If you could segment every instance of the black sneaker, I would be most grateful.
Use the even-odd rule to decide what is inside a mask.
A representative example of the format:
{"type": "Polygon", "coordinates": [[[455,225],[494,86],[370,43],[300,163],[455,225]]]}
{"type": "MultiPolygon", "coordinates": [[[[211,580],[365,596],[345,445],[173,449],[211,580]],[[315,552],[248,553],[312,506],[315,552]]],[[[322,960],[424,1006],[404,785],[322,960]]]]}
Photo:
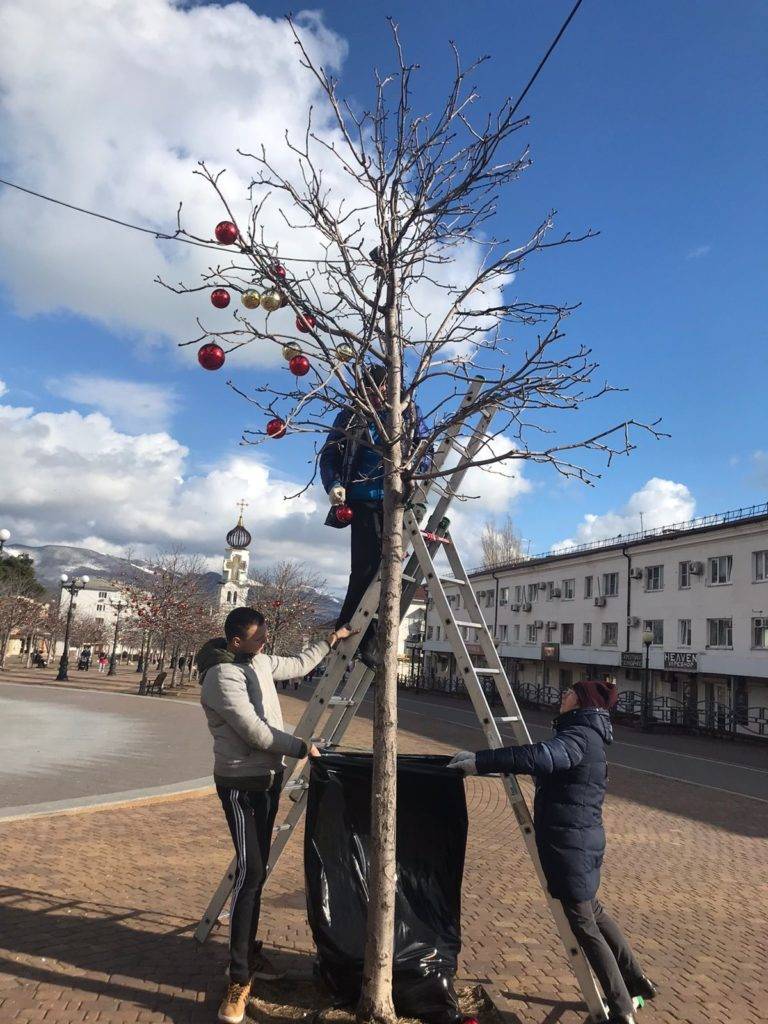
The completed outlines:
{"type": "Polygon", "coordinates": [[[626,1014],[622,1012],[618,1014],[613,1014],[609,1016],[607,1024],[637,1024],[637,1021],[633,1013],[626,1014]]]}
{"type": "Polygon", "coordinates": [[[655,998],[659,991],[658,986],[645,976],[643,976],[627,985],[629,993],[632,997],[640,997],[644,1000],[651,1000],[655,998]]]}

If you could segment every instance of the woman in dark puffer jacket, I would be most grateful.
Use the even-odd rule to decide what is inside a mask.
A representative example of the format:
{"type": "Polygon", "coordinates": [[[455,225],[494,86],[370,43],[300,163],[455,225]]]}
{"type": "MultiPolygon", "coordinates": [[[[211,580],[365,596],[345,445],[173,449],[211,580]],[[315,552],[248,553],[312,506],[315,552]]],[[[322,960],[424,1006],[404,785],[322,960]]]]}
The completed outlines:
{"type": "Polygon", "coordinates": [[[633,1024],[633,997],[653,998],[657,989],[644,974],[622,932],[597,899],[605,842],[602,814],[607,778],[605,746],[613,742],[609,711],[617,701],[616,683],[585,681],[564,692],[551,741],[455,755],[449,766],[470,774],[527,774],[535,778],[534,822],[537,847],[550,894],[561,902],[574,933],[603,989],[613,1024],[633,1024]]]}

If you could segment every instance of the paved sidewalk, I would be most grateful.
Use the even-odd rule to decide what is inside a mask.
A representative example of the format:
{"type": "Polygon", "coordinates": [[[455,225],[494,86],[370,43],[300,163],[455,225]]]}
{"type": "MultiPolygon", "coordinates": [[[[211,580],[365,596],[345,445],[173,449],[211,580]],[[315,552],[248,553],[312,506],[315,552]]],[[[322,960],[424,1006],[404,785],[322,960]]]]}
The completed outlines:
{"type": "MultiPolygon", "coordinates": [[[[214,1019],[226,955],[221,929],[200,949],[191,934],[230,857],[229,839],[216,798],[206,797],[0,825],[0,1021],[16,1024],[135,1024],[193,1024],[214,1019]]],[[[625,926],[650,974],[665,988],[661,1002],[642,1013],[647,1024],[756,1024],[764,1019],[766,906],[768,899],[768,806],[614,768],[605,813],[610,846],[602,885],[604,899],[625,926]]],[[[498,780],[467,781],[471,826],[464,891],[464,976],[488,981],[503,1003],[509,1024],[574,1024],[583,1020],[577,989],[563,958],[498,780]]],[[[292,841],[264,897],[264,938],[292,961],[313,947],[306,925],[300,841],[292,841]]],[[[457,736],[448,728],[447,745],[403,732],[403,752],[436,752],[456,748],[457,736]]],[[[349,733],[349,745],[366,746],[370,741],[369,725],[359,720],[349,733]]],[[[283,698],[287,719],[295,722],[302,704],[290,696],[283,698]]]]}

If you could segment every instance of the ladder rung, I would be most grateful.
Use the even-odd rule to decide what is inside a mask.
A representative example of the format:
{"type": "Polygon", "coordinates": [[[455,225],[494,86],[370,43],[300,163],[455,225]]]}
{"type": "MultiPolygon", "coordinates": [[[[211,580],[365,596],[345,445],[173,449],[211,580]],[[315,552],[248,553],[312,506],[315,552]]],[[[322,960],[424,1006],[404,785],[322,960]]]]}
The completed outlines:
{"type": "Polygon", "coordinates": [[[332,696],[328,702],[328,707],[347,707],[352,706],[357,702],[352,698],[346,698],[339,696],[332,696]]]}
{"type": "Polygon", "coordinates": [[[484,668],[476,666],[472,666],[477,675],[494,675],[499,674],[500,670],[493,668],[484,668]]]}
{"type": "Polygon", "coordinates": [[[455,620],[455,626],[460,627],[476,628],[478,629],[482,628],[486,628],[486,622],[479,622],[463,621],[455,620]]]}
{"type": "Polygon", "coordinates": [[[279,833],[287,830],[291,830],[293,827],[290,823],[286,823],[274,827],[274,832],[279,833]]]}
{"type": "Polygon", "coordinates": [[[408,583],[416,583],[417,581],[416,577],[405,573],[402,573],[402,580],[408,583]]]}
{"type": "Polygon", "coordinates": [[[441,583],[463,586],[467,585],[467,582],[463,580],[448,576],[437,576],[441,583]]]}
{"type": "Polygon", "coordinates": [[[520,716],[501,716],[494,719],[495,723],[502,724],[515,723],[520,721],[520,716]]]}
{"type": "Polygon", "coordinates": [[[284,787],[285,791],[305,790],[308,789],[308,784],[305,779],[290,780],[284,787]]]}

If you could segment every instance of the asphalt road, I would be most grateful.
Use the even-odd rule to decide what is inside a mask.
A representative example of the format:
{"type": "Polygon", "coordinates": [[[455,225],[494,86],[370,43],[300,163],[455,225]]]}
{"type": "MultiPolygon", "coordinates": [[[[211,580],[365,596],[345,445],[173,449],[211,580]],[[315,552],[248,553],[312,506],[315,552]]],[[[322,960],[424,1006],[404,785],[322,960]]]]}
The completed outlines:
{"type": "MultiPolygon", "coordinates": [[[[615,729],[615,739],[607,751],[608,763],[634,771],[768,802],[768,742],[763,746],[679,735],[643,734],[620,726],[615,729]]],[[[467,750],[482,746],[483,737],[472,707],[464,701],[430,694],[416,696],[401,693],[398,700],[400,726],[415,732],[426,731],[431,737],[441,726],[458,726],[461,732],[466,732],[467,750]]],[[[523,711],[533,741],[551,737],[550,717],[542,712],[523,711]]],[[[516,742],[510,729],[502,729],[502,736],[511,743],[516,742]]],[[[366,699],[365,714],[371,715],[370,699],[366,699]]]]}

